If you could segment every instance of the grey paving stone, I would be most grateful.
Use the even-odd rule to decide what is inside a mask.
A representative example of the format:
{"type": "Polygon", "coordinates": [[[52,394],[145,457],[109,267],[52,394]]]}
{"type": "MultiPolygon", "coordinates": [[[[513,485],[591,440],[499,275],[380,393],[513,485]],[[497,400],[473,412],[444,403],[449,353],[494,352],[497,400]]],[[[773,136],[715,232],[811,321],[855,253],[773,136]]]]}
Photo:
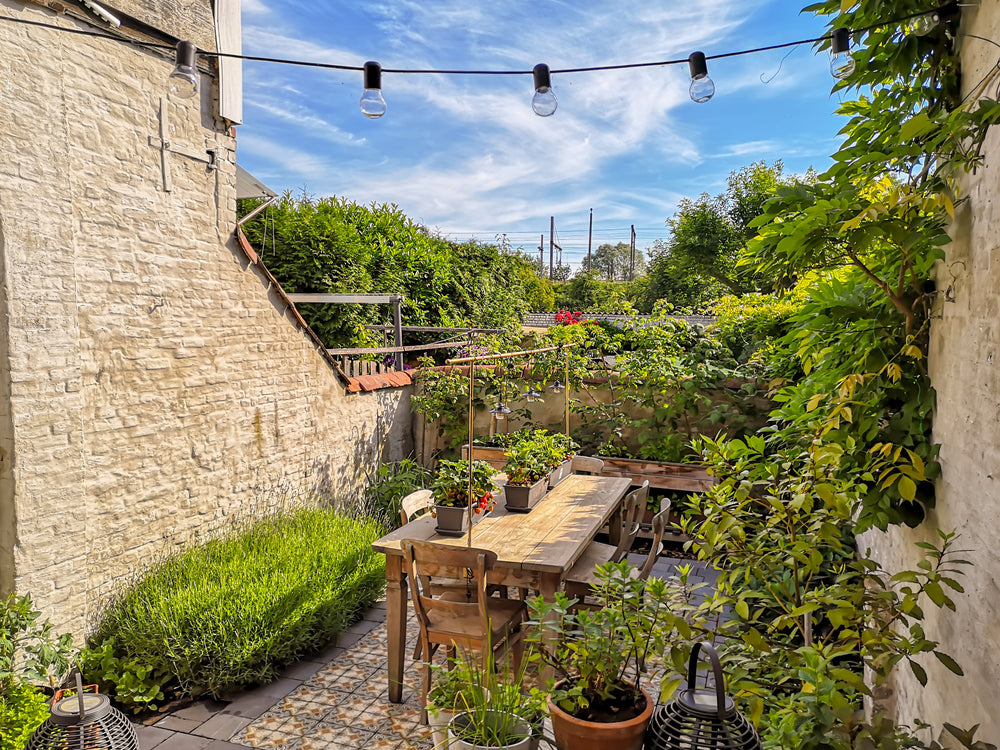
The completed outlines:
{"type": "Polygon", "coordinates": [[[250,718],[257,718],[288,694],[301,685],[300,681],[287,678],[280,678],[274,682],[254,689],[243,694],[227,706],[222,713],[250,718]]]}
{"type": "Polygon", "coordinates": [[[194,730],[193,734],[218,740],[229,740],[234,735],[252,722],[253,718],[224,714],[216,714],[194,730]]]}
{"type": "Polygon", "coordinates": [[[209,738],[199,737],[187,734],[177,733],[156,746],[156,750],[203,750],[213,741],[209,738]]]}
{"type": "Polygon", "coordinates": [[[314,676],[317,671],[326,665],[327,661],[300,661],[286,667],[281,671],[280,676],[286,678],[302,681],[308,680],[314,676]]]}
{"type": "Polygon", "coordinates": [[[154,726],[157,728],[172,730],[178,732],[190,733],[204,722],[200,720],[195,720],[183,718],[176,714],[171,714],[159,720],[154,726]]]}
{"type": "Polygon", "coordinates": [[[196,701],[191,705],[173,712],[171,715],[185,719],[202,722],[207,720],[226,707],[226,704],[221,702],[208,700],[196,701]]]}
{"type": "Polygon", "coordinates": [[[135,725],[137,735],[139,743],[139,750],[152,750],[157,747],[168,738],[172,737],[175,733],[169,730],[153,726],[135,725]]]}

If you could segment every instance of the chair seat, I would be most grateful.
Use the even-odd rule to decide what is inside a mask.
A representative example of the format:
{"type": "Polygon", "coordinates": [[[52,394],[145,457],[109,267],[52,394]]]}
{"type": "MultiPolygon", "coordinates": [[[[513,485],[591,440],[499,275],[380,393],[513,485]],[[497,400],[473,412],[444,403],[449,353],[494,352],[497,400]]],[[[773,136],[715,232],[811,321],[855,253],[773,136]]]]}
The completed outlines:
{"type": "MultiPolygon", "coordinates": [[[[483,635],[481,622],[478,616],[463,616],[431,608],[427,611],[428,621],[427,633],[431,640],[441,642],[455,641],[460,645],[473,640],[480,641],[483,635]]],[[[491,635],[491,643],[500,644],[508,634],[517,629],[526,617],[527,610],[525,602],[515,599],[491,598],[486,599],[487,615],[490,619],[491,635]]],[[[464,594],[459,591],[446,591],[439,595],[440,600],[464,601],[464,594]]]]}
{"type": "Polygon", "coordinates": [[[577,595],[572,591],[586,590],[599,584],[595,569],[599,565],[609,562],[617,550],[617,546],[596,542],[592,542],[568,573],[565,579],[567,594],[572,596],[577,595]]]}

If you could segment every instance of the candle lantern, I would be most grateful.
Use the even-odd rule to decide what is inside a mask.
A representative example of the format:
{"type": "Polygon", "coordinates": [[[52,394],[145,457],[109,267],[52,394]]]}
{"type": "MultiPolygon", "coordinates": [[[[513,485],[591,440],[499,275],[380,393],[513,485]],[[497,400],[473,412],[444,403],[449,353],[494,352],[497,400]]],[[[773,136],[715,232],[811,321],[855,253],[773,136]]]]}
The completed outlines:
{"type": "Polygon", "coordinates": [[[52,701],[50,717],[31,735],[25,750],[138,750],[138,739],[134,728],[128,718],[112,706],[109,697],[96,692],[96,686],[86,685],[86,689],[93,688],[95,692],[87,692],[78,674],[76,696],[62,697],[65,691],[58,691],[52,701]]]}

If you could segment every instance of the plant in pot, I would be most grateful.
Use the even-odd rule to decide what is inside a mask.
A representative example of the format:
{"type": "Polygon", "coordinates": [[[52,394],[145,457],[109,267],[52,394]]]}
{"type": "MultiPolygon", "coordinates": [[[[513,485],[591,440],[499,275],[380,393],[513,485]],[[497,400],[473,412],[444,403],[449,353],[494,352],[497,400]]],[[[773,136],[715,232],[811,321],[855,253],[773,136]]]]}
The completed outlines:
{"type": "Polygon", "coordinates": [[[456,681],[446,677],[445,686],[454,685],[452,704],[455,712],[448,724],[445,747],[454,750],[484,750],[498,748],[513,750],[533,750],[537,747],[544,715],[545,695],[536,688],[529,689],[524,686],[525,659],[515,668],[510,666],[509,659],[499,668],[495,665],[491,650],[487,649],[485,659],[481,661],[479,654],[461,651],[454,663],[454,670],[462,676],[456,681]]]}
{"type": "Polygon", "coordinates": [[[551,668],[555,674],[550,686],[548,705],[557,747],[561,750],[639,750],[654,707],[653,699],[641,688],[640,677],[652,656],[661,654],[677,620],[670,610],[671,597],[666,582],[655,578],[645,581],[634,576],[627,562],[602,564],[596,572],[600,583],[592,589],[593,607],[578,606],[576,601],[560,593],[552,603],[539,598],[529,602],[531,617],[528,641],[534,648],[532,658],[551,668]]]}
{"type": "Polygon", "coordinates": [[[495,470],[486,461],[474,460],[471,466],[471,485],[472,493],[470,499],[470,467],[468,461],[458,461],[440,460],[431,487],[438,532],[446,534],[460,534],[467,530],[470,504],[476,516],[490,512],[495,505],[496,486],[494,482],[495,470]]]}
{"type": "Polygon", "coordinates": [[[545,494],[548,486],[547,477],[549,470],[547,459],[549,451],[545,441],[533,437],[524,439],[507,449],[507,460],[504,468],[507,475],[507,483],[505,489],[505,502],[508,510],[527,511],[545,494]]]}
{"type": "Polygon", "coordinates": [[[554,487],[572,473],[572,460],[580,446],[568,435],[561,433],[556,433],[546,436],[548,453],[547,460],[550,470],[549,486],[554,487]]]}

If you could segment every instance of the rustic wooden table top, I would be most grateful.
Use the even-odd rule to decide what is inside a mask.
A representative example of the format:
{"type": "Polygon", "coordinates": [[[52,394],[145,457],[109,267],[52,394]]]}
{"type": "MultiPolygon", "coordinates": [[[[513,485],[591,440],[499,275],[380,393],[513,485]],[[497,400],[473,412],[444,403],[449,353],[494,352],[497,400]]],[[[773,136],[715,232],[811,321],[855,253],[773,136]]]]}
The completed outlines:
{"type": "MultiPolygon", "coordinates": [[[[471,546],[494,551],[498,554],[497,566],[551,573],[565,572],[571,567],[588,543],[616,510],[632,484],[629,478],[572,475],[548,492],[529,513],[510,513],[500,505],[473,526],[471,546]]],[[[468,542],[467,534],[457,538],[438,535],[435,530],[436,521],[428,515],[403,526],[373,543],[372,548],[387,555],[402,555],[401,541],[405,539],[428,540],[448,545],[465,546],[468,542]]]]}

